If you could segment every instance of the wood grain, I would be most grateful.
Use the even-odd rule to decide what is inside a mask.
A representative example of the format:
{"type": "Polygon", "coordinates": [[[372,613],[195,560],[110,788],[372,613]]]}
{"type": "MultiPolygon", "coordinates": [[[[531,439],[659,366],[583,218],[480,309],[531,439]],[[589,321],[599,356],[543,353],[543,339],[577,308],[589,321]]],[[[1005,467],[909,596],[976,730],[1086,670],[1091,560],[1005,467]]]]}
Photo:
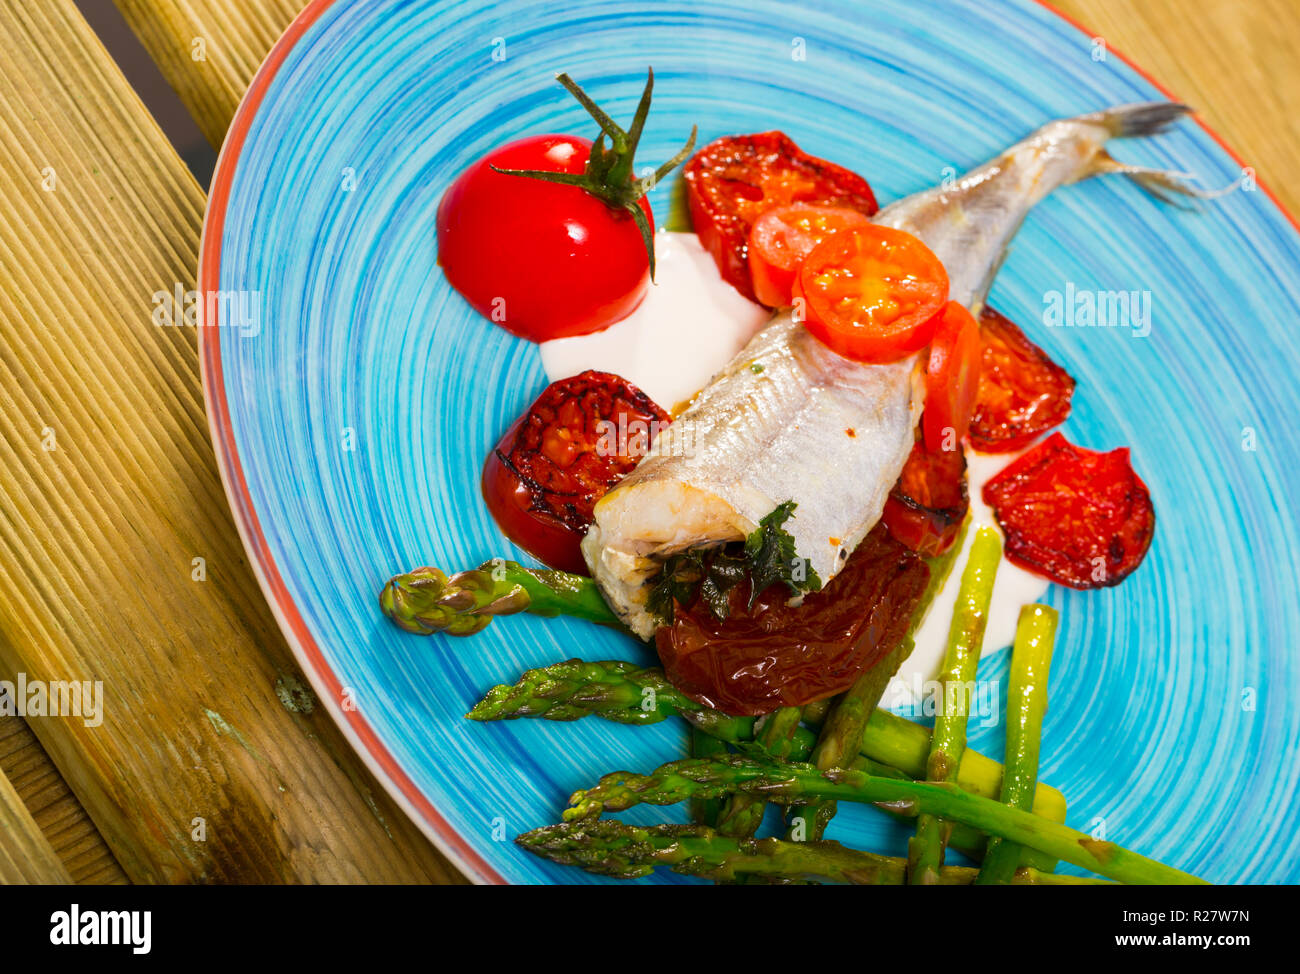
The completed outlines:
{"type": "Polygon", "coordinates": [[[93,884],[117,884],[126,882],[125,875],[87,814],[22,717],[0,717],[0,774],[7,777],[73,882],[93,884]]]}
{"type": "Polygon", "coordinates": [[[1300,193],[1294,180],[1300,158],[1300,68],[1300,4],[1293,0],[1092,0],[1053,0],[1054,5],[1131,59],[1190,106],[1236,150],[1293,214],[1300,214],[1300,193]]]}
{"type": "Polygon", "coordinates": [[[133,881],[331,882],[452,880],[458,877],[366,772],[321,707],[290,713],[276,695],[277,680],[304,683],[249,570],[220,486],[207,433],[193,330],[152,325],[153,293],[193,285],[204,196],[69,0],[0,6],[0,253],[0,679],[103,681],[104,717],[100,727],[74,716],[32,718],[29,723],[133,881]],[[205,579],[194,579],[194,558],[204,558],[205,579]]]}
{"type": "Polygon", "coordinates": [[[115,0],[116,6],[195,119],[201,131],[214,147],[220,146],[239,103],[262,59],[304,4],[303,0],[115,0]]]}
{"type": "Polygon", "coordinates": [[[71,882],[70,876],[6,775],[0,772],[0,885],[13,884],[66,884],[71,882]]]}
{"type": "MultiPolygon", "coordinates": [[[[18,382],[19,368],[77,368],[79,357],[58,351],[59,329],[70,324],[66,316],[99,299],[100,290],[119,306],[107,316],[131,342],[134,368],[117,377],[119,383],[145,378],[159,387],[147,406],[132,415],[152,417],[152,425],[123,434],[128,447],[118,463],[72,463],[43,457],[59,476],[45,480],[46,469],[33,464],[0,475],[0,498],[87,487],[103,474],[133,477],[167,468],[168,486],[148,491],[149,505],[180,497],[210,505],[222,500],[212,496],[210,460],[192,473],[177,465],[202,455],[193,389],[175,396],[195,367],[191,340],[147,344],[138,325],[123,332],[123,315],[142,315],[140,306],[125,312],[122,299],[145,280],[173,276],[190,287],[196,214],[202,199],[170,170],[153,191],[136,197],[151,202],[155,211],[124,218],[121,213],[85,214],[89,228],[54,227],[49,239],[58,254],[68,247],[76,267],[61,278],[51,267],[39,273],[62,288],[70,281],[93,284],[72,303],[53,301],[50,295],[4,296],[0,311],[0,333],[7,339],[12,315],[46,313],[65,316],[62,325],[25,333],[27,341],[55,341],[45,355],[22,355],[0,346],[0,406],[6,413],[0,454],[29,453],[40,426],[66,409],[75,413],[76,433],[92,443],[114,444],[111,425],[133,416],[119,410],[75,409],[75,395],[92,393],[94,378],[60,388],[60,378],[41,371],[18,382]],[[120,270],[112,252],[120,233],[131,230],[159,235],[150,247],[123,247],[120,270]],[[178,441],[185,448],[164,457],[154,452],[178,441]],[[23,401],[29,413],[9,418],[9,407],[23,401]],[[93,281],[94,270],[108,274],[100,285],[93,281]],[[147,464],[133,457],[143,451],[147,464]]],[[[1300,113],[1300,6],[1290,0],[1194,0],[1055,0],[1058,7],[1133,59],[1185,101],[1236,148],[1293,212],[1300,210],[1300,195],[1288,179],[1300,158],[1300,130],[1292,122],[1300,113]]],[[[240,98],[261,59],[299,7],[297,0],[115,0],[119,8],[213,144],[219,146],[240,98]],[[196,59],[196,39],[202,39],[202,58],[196,59]]],[[[42,562],[39,530],[0,520],[0,581],[18,565],[53,570],[54,565],[113,572],[102,546],[135,535],[131,520],[141,511],[139,502],[116,511],[105,528],[64,528],[63,547],[42,562]],[[93,542],[85,553],[66,547],[77,538],[93,542]]],[[[224,585],[247,585],[247,593],[227,592],[219,601],[236,628],[255,633],[268,624],[240,555],[225,545],[205,545],[229,560],[224,585]]],[[[223,508],[187,524],[183,511],[169,510],[170,524],[162,528],[189,543],[217,528],[229,534],[223,508]]],[[[41,516],[106,516],[117,494],[130,492],[129,478],[104,494],[98,507],[52,499],[40,508],[41,516]]],[[[13,630],[18,613],[0,605],[0,664],[9,669],[33,636],[13,630]]],[[[175,165],[154,132],[136,147],[136,160],[146,163],[136,174],[119,165],[113,175],[129,188],[138,174],[152,173],[162,158],[175,165]]],[[[168,642],[178,625],[158,621],[138,640],[130,631],[136,657],[158,650],[176,666],[177,649],[168,642]],[[162,649],[149,642],[165,636],[162,649]]],[[[32,284],[30,266],[24,278],[9,266],[27,243],[6,230],[0,238],[0,270],[4,283],[32,284]]],[[[112,599],[114,578],[79,587],[66,611],[112,599]]],[[[82,638],[92,629],[89,621],[69,626],[47,605],[50,615],[39,637],[82,638]]],[[[0,143],[8,170],[23,146],[10,140],[18,110],[6,101],[0,143]]],[[[346,759],[336,735],[319,746],[350,766],[344,776],[374,796],[378,789],[346,759]]],[[[43,204],[31,190],[41,177],[28,169],[18,181],[29,219],[40,219],[43,204]]],[[[278,636],[262,634],[276,645],[256,671],[263,685],[275,666],[289,666],[278,636]]],[[[78,769],[76,735],[46,730],[42,735],[65,750],[61,760],[78,769]]],[[[99,57],[85,78],[65,70],[63,79],[77,94],[88,81],[111,72],[99,57]]],[[[138,557],[124,560],[121,570],[136,575],[115,581],[118,587],[149,582],[138,557]]],[[[115,195],[113,185],[92,162],[81,174],[101,184],[92,201],[115,195]]],[[[9,24],[0,57],[4,74],[30,66],[31,56],[16,64],[12,60],[9,24]]],[[[158,613],[176,611],[167,600],[182,597],[173,582],[152,598],[158,613]]],[[[75,151],[78,141],[112,152],[115,143],[82,135],[62,143],[62,152],[75,151]]],[[[220,624],[200,620],[178,628],[224,634],[232,624],[228,617],[220,624]]],[[[175,570],[176,550],[151,555],[146,566],[175,570]]],[[[86,793],[101,797],[106,788],[93,768],[77,774],[92,779],[86,793]]],[[[53,30],[70,20],[64,4],[43,18],[53,30]]],[[[41,767],[44,759],[26,736],[23,759],[41,767]]],[[[24,165],[35,166],[45,148],[27,143],[24,165]]],[[[117,626],[96,622],[97,631],[123,634],[120,616],[117,626]]],[[[104,324],[105,314],[80,320],[83,329],[104,324]]],[[[28,99],[42,100],[40,83],[28,89],[28,99]]],[[[129,95],[117,89],[109,99],[129,103],[129,95]]],[[[381,801],[388,821],[402,818],[381,801]]],[[[135,868],[134,874],[148,879],[154,869],[135,868]]],[[[79,359],[104,351],[94,343],[79,359]]],[[[204,675],[210,690],[217,669],[204,675]]],[[[94,660],[86,650],[72,660],[94,660]]],[[[53,71],[47,71],[42,83],[52,84],[53,71]]],[[[424,860],[425,874],[438,873],[424,860]]],[[[116,358],[105,366],[112,376],[116,358]]]]}

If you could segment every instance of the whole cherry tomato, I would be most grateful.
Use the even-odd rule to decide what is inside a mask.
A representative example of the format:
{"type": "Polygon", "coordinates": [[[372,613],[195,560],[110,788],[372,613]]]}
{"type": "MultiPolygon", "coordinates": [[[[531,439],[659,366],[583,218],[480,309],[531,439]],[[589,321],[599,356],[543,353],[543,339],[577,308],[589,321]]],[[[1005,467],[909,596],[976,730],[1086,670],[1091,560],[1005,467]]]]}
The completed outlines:
{"type": "Polygon", "coordinates": [[[846,168],[803,152],[786,134],[777,131],[719,138],[696,153],[684,170],[693,227],[705,249],[712,255],[724,279],[747,297],[754,298],[747,253],[751,228],[761,214],[777,206],[798,202],[850,208],[869,216],[879,209],[867,181],[846,168]]]}
{"type": "MultiPolygon", "coordinates": [[[[494,171],[493,167],[579,174],[584,171],[593,144],[587,139],[561,135],[529,137],[495,150],[462,173],[443,198],[438,211],[438,261],[451,284],[483,315],[515,335],[537,342],[595,332],[632,313],[644,297],[649,283],[649,259],[640,231],[629,213],[613,208],[581,188],[494,171]]],[[[637,202],[653,228],[653,213],[645,196],[637,202]]]]}
{"type": "Polygon", "coordinates": [[[618,376],[605,372],[589,371],[552,383],[511,427],[485,461],[481,490],[494,519],[508,537],[552,568],[587,575],[579,544],[593,520],[593,504],[637,465],[661,429],[670,422],[669,416],[637,387],[618,376]]]}
{"type": "Polygon", "coordinates": [[[515,335],[537,341],[587,334],[602,329],[627,316],[639,305],[654,274],[653,216],[645,191],[687,157],[695,146],[695,128],[683,148],[645,179],[636,176],[634,156],[651,103],[654,72],[650,71],[630,128],[624,131],[565,73],[555,79],[575,98],[601,127],[598,142],[565,135],[545,135],[522,139],[493,151],[461,174],[442,198],[437,217],[439,261],[450,283],[480,312],[515,335]]]}

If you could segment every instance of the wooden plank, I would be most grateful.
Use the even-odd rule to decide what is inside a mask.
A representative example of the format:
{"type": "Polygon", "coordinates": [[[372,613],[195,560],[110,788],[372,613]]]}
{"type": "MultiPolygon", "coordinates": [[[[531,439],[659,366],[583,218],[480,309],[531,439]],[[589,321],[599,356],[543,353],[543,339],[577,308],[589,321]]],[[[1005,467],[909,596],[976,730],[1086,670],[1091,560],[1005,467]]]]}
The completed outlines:
{"type": "Polygon", "coordinates": [[[195,119],[207,139],[215,147],[220,146],[233,115],[261,60],[304,4],[302,0],[117,0],[116,5],[195,119]]]}
{"type": "Polygon", "coordinates": [[[103,885],[125,883],[126,877],[108,847],[22,717],[0,717],[0,774],[7,777],[66,870],[73,882],[103,885]]]}
{"type": "MultiPolygon", "coordinates": [[[[1290,178],[1300,154],[1300,130],[1292,122],[1300,113],[1300,5],[1291,0],[1253,0],[1248,6],[1234,0],[1053,0],[1054,5],[1134,60],[1191,105],[1245,157],[1257,173],[1293,212],[1300,209],[1300,190],[1290,178]]],[[[219,145],[241,97],[263,56],[303,4],[295,0],[115,0],[119,8],[214,146],[219,145]],[[194,61],[190,55],[195,37],[206,39],[207,61],[194,61]]]]}
{"type": "Polygon", "coordinates": [[[13,884],[68,884],[72,879],[5,774],[0,773],[0,885],[13,884]]]}
{"type": "Polygon", "coordinates": [[[103,681],[103,721],[48,716],[29,723],[133,881],[337,882],[454,880],[458,877],[364,770],[322,707],[290,712],[276,694],[277,681],[304,682],[248,568],[217,475],[206,428],[193,329],[152,325],[153,293],[193,286],[204,196],[69,0],[0,5],[0,246],[0,593],[0,680],[103,681]],[[205,580],[192,578],[194,558],[205,558],[205,580]]]}

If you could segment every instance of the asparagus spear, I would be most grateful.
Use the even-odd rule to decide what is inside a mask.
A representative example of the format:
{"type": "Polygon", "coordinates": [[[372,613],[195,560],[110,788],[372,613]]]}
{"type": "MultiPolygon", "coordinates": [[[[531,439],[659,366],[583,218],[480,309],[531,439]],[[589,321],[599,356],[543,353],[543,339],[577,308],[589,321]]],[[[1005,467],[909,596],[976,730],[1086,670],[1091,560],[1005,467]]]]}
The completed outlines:
{"type": "MultiPolygon", "coordinates": [[[[659,668],[643,667],[628,662],[572,660],[525,672],[516,684],[495,686],[466,716],[481,721],[523,718],[573,720],[589,715],[620,723],[653,723],[678,715],[708,735],[733,743],[753,741],[755,718],[731,716],[700,706],[670,684],[659,668]]],[[[918,779],[925,776],[932,732],[923,726],[879,708],[869,717],[862,735],[862,755],[918,779]]],[[[1002,764],[967,748],[962,755],[956,781],[963,789],[992,799],[999,795],[1003,773],[1002,764]]],[[[1066,812],[1065,799],[1057,789],[1040,782],[1035,793],[1033,812],[1052,821],[1064,822],[1066,812]]],[[[811,731],[800,727],[792,737],[791,760],[802,760],[810,753],[816,739],[811,731]]],[[[816,722],[826,711],[824,702],[804,707],[805,721],[816,722]]]]}
{"type": "MultiPolygon", "coordinates": [[[[867,722],[897,669],[915,647],[911,637],[907,635],[884,660],[861,675],[850,690],[844,693],[830,712],[829,718],[822,726],[810,760],[820,770],[848,766],[861,751],[867,722]]],[[[794,807],[790,812],[791,829],[786,838],[798,835],[797,823],[802,823],[803,835],[798,837],[800,841],[821,839],[836,810],[835,802],[821,801],[794,807]]]]}
{"type": "MultiPolygon", "coordinates": [[[[726,743],[705,733],[692,726],[689,733],[689,747],[691,758],[712,758],[728,754],[726,743]]],[[[724,800],[718,798],[691,799],[690,812],[692,821],[702,826],[715,827],[724,800]]]]}
{"type": "MultiPolygon", "coordinates": [[[[935,597],[945,584],[969,526],[967,521],[946,553],[926,560],[929,577],[906,636],[885,658],[861,675],[850,690],[840,696],[822,727],[811,761],[821,770],[848,765],[861,750],[866,724],[895,674],[914,649],[913,636],[926,616],[935,597]]],[[[792,810],[790,836],[795,834],[794,823],[802,821],[810,839],[820,839],[835,812],[835,803],[819,802],[792,810]]]]}
{"type": "MultiPolygon", "coordinates": [[[[1033,604],[1024,607],[1019,616],[1010,669],[1006,737],[1006,766],[1000,796],[1003,803],[1022,809],[1027,808],[1036,785],[1042,722],[1047,706],[1047,683],[1059,613],[1050,607],[1033,604]]],[[[1022,856],[1022,847],[994,836],[989,842],[977,882],[984,886],[1011,883],[1022,856]]]]}
{"type": "MultiPolygon", "coordinates": [[[[549,825],[520,835],[515,841],[530,852],[562,865],[575,865],[596,874],[628,879],[647,876],[658,866],[667,866],[677,873],[730,882],[751,877],[770,881],[812,881],[866,885],[902,885],[906,879],[906,860],[849,849],[834,841],[790,842],[769,838],[758,840],[724,836],[714,830],[698,825],[662,825],[639,827],[612,820],[549,825]]],[[[1023,884],[1068,885],[1097,884],[1104,880],[1055,875],[1024,867],[1013,874],[1012,883],[1023,884]]],[[[963,867],[944,867],[938,881],[954,886],[973,883],[977,870],[963,867]]]]}
{"type": "Polygon", "coordinates": [[[735,755],[725,761],[689,759],[668,763],[645,776],[623,771],[604,776],[595,787],[573,794],[564,821],[596,820],[604,811],[618,811],[642,804],[669,805],[694,797],[710,797],[736,793],[759,794],[770,800],[787,801],[820,798],[886,805],[901,813],[939,817],[970,826],[1080,866],[1120,882],[1148,884],[1203,883],[1198,878],[1107,841],[1096,840],[1086,834],[1020,809],[966,792],[950,782],[920,782],[845,769],[822,772],[808,764],[776,764],[735,755]]]}
{"type": "MultiPolygon", "coordinates": [[[[964,751],[972,685],[974,681],[996,574],[1001,555],[1001,542],[996,530],[982,526],[977,532],[962,577],[948,639],[947,652],[938,683],[944,692],[943,705],[937,713],[926,770],[927,781],[942,783],[954,777],[964,751]]],[[[932,814],[923,813],[918,817],[916,832],[908,847],[909,881],[914,884],[936,883],[943,862],[948,828],[932,814]]]]}
{"type": "Polygon", "coordinates": [[[457,636],[473,635],[487,627],[495,616],[527,612],[544,616],[568,615],[615,627],[623,628],[592,579],[555,570],[533,570],[503,559],[496,559],[449,577],[437,568],[424,567],[392,577],[380,594],[380,606],[393,622],[406,631],[424,635],[441,632],[457,636]]]}
{"type": "MultiPolygon", "coordinates": [[[[799,729],[802,713],[802,707],[789,706],[780,708],[763,719],[754,742],[768,755],[777,760],[784,760],[789,757],[794,746],[794,736],[799,729]]],[[[733,795],[726,803],[719,818],[717,828],[722,836],[742,838],[752,837],[757,831],[765,814],[767,803],[759,797],[748,795],[733,795]]]]}

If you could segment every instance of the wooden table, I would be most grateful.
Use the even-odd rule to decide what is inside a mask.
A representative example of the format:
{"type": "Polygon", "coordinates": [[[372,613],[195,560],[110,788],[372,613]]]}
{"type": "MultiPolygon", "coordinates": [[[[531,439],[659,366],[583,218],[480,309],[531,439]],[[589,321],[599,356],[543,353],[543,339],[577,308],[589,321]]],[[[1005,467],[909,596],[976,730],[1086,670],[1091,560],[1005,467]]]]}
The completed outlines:
{"type": "MultiPolygon", "coordinates": [[[[108,719],[95,728],[80,719],[0,717],[0,882],[453,882],[464,881],[393,804],[311,697],[249,569],[219,482],[204,414],[193,329],[158,329],[149,322],[154,291],[194,287],[204,194],[69,0],[0,0],[0,626],[0,680],[103,680],[108,719]]],[[[1058,6],[1198,109],[1292,211],[1300,211],[1300,194],[1288,178],[1300,163],[1300,5],[1290,0],[1060,0],[1058,6]]],[[[258,63],[300,7],[299,0],[114,0],[214,147],[219,144],[258,63]]]]}

